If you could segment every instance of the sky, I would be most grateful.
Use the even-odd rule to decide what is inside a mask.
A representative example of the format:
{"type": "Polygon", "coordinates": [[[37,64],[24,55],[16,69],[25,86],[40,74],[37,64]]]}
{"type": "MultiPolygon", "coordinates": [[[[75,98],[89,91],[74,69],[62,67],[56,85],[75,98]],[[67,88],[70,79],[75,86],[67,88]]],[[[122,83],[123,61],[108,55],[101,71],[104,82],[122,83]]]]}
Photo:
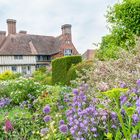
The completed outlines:
{"type": "Polygon", "coordinates": [[[7,30],[6,19],[13,19],[17,20],[17,32],[21,30],[26,30],[29,34],[33,34],[53,36],[57,36],[61,34],[61,25],[67,24],[71,24],[72,26],[72,39],[74,44],[77,49],[81,54],[83,53],[88,49],[95,49],[95,45],[92,44],[96,44],[101,42],[101,37],[107,34],[108,32],[107,28],[107,24],[105,16],[107,9],[108,6],[112,6],[113,4],[117,2],[117,0],[0,0],[0,30],[7,30]]]}

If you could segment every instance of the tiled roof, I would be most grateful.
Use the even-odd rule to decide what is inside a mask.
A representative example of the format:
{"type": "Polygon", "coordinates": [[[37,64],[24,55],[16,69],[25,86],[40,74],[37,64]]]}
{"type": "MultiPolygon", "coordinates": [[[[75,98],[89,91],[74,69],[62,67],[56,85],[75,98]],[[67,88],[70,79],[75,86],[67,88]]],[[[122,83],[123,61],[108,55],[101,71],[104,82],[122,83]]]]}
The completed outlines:
{"type": "Polygon", "coordinates": [[[62,44],[61,40],[58,38],[57,38],[50,36],[35,35],[25,34],[9,34],[6,38],[2,45],[0,47],[0,55],[50,55],[55,54],[59,52],[60,45],[62,44]]]}

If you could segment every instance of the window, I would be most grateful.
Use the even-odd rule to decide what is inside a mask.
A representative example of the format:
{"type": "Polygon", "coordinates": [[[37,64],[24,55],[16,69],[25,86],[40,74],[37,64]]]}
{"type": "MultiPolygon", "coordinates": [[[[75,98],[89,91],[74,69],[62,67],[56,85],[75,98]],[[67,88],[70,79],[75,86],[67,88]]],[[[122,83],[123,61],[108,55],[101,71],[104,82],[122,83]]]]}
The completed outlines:
{"type": "Polygon", "coordinates": [[[71,56],[72,54],[72,50],[70,49],[65,49],[64,52],[64,56],[71,56]]]}
{"type": "Polygon", "coordinates": [[[31,69],[31,66],[28,66],[28,71],[32,70],[31,69]]]}
{"type": "Polygon", "coordinates": [[[16,66],[12,66],[12,71],[16,72],[17,71],[17,67],[16,66]]]}
{"type": "Polygon", "coordinates": [[[70,44],[70,41],[68,40],[67,39],[66,44],[70,44]]]}
{"type": "Polygon", "coordinates": [[[19,59],[17,60],[22,59],[23,59],[23,56],[21,55],[17,55],[13,57],[15,58],[13,59],[19,59]]]}
{"type": "Polygon", "coordinates": [[[38,55],[36,58],[37,61],[44,61],[51,60],[51,56],[43,55],[38,55]]]}

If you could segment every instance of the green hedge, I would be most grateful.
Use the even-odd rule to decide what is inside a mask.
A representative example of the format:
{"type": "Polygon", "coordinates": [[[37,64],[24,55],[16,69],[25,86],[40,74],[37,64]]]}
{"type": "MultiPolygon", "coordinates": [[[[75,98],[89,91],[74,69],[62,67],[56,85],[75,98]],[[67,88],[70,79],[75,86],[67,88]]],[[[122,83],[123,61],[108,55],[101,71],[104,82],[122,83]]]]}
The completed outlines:
{"type": "Polygon", "coordinates": [[[71,80],[75,80],[77,77],[78,76],[76,72],[77,71],[84,74],[84,69],[87,69],[85,70],[90,69],[91,66],[93,66],[93,61],[91,60],[87,60],[85,61],[84,61],[76,65],[73,65],[69,70],[67,74],[67,84],[69,85],[71,80]]]}
{"type": "Polygon", "coordinates": [[[64,85],[66,84],[67,80],[67,73],[70,68],[72,64],[74,65],[82,61],[82,60],[81,56],[64,56],[66,57],[58,58],[52,61],[52,83],[55,84],[60,83],[64,85]]]}

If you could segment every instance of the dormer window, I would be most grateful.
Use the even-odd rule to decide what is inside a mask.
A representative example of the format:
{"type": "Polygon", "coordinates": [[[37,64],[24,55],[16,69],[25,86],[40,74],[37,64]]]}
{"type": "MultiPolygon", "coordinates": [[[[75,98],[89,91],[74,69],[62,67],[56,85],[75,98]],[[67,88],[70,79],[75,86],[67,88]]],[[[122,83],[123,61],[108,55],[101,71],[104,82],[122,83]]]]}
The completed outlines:
{"type": "Polygon", "coordinates": [[[71,56],[72,54],[72,49],[65,49],[64,52],[64,56],[71,56]]]}

